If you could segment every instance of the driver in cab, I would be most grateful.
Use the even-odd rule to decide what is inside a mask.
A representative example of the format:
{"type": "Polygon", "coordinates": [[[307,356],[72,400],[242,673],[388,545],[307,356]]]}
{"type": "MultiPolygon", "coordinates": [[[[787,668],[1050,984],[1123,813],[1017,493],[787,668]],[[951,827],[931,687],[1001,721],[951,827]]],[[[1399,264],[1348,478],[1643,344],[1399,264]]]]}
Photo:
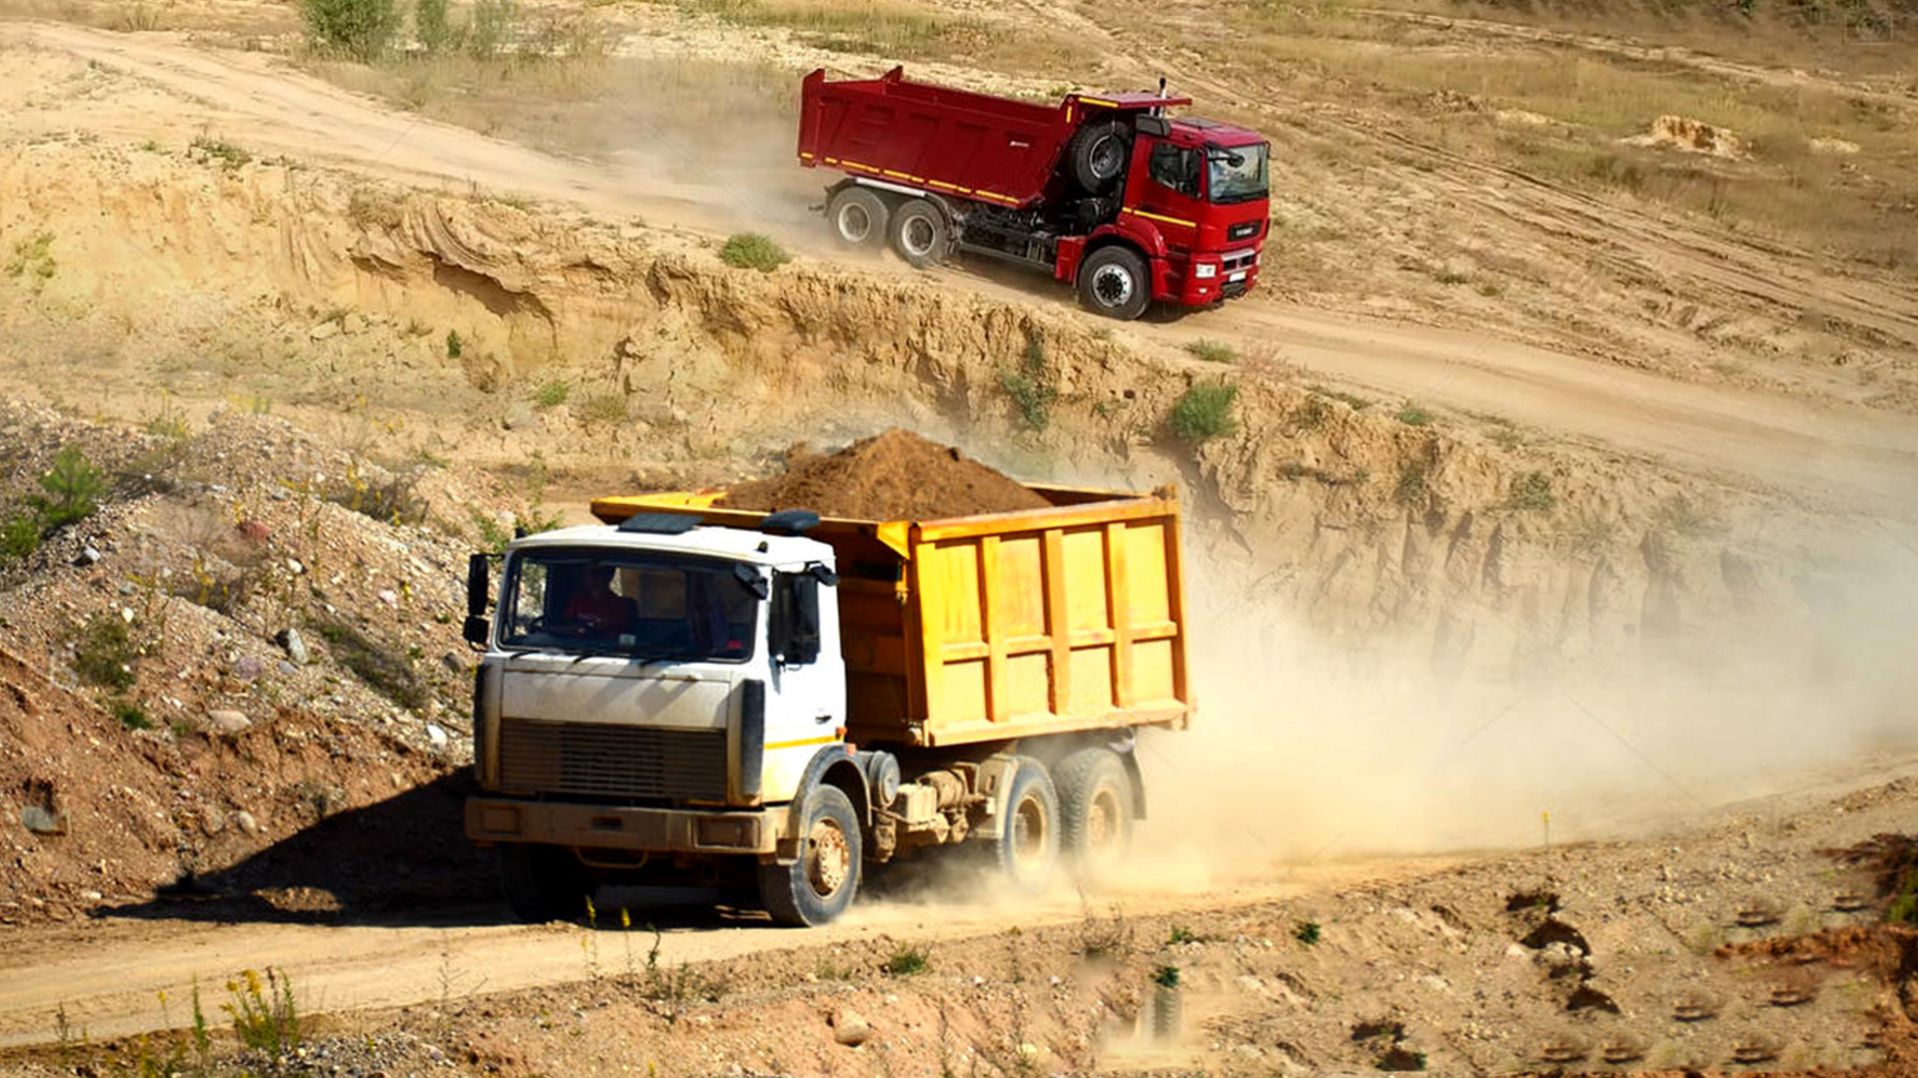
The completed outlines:
{"type": "Polygon", "coordinates": [[[615,593],[611,588],[615,570],[611,565],[590,565],[583,571],[580,586],[568,600],[563,611],[563,619],[582,635],[611,636],[627,630],[634,613],[632,601],[615,593]]]}

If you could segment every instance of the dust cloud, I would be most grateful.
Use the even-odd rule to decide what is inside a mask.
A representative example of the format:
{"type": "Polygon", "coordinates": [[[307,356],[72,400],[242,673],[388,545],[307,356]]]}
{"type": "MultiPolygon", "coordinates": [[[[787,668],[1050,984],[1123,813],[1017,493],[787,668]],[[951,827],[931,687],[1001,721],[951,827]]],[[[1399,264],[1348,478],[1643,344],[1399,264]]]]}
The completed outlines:
{"type": "Polygon", "coordinates": [[[1433,673],[1429,640],[1398,649],[1357,645],[1300,628],[1283,610],[1235,598],[1232,566],[1195,565],[1191,653],[1200,713],[1191,731],[1141,738],[1150,814],[1140,833],[1140,881],[1158,887],[1178,878],[1197,888],[1355,856],[1509,848],[1653,832],[1671,822],[1741,800],[1815,784],[1821,774],[1862,769],[1871,753],[1918,744],[1913,641],[1918,641],[1918,574],[1909,570],[1800,578],[1792,609],[1744,619],[1711,620],[1682,632],[1639,636],[1633,646],[1549,674],[1485,671],[1449,679],[1433,673]]]}

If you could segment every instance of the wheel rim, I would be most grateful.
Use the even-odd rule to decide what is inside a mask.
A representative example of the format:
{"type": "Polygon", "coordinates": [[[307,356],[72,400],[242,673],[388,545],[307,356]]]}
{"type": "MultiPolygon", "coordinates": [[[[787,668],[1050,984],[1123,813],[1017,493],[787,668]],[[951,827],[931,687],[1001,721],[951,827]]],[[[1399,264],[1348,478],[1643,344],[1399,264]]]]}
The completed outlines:
{"type": "Polygon", "coordinates": [[[840,235],[848,241],[856,243],[865,241],[872,231],[872,220],[867,208],[857,203],[849,202],[840,209],[838,217],[840,235]]]}
{"type": "Polygon", "coordinates": [[[1049,823],[1044,804],[1036,797],[1026,797],[1019,802],[1011,818],[1013,860],[1021,872],[1028,872],[1042,865],[1045,858],[1049,823]]]}
{"type": "Polygon", "coordinates": [[[1089,156],[1090,165],[1094,175],[1102,179],[1108,179],[1118,174],[1122,165],[1119,139],[1108,135],[1095,142],[1089,156]]]}
{"type": "Polygon", "coordinates": [[[916,257],[923,257],[930,254],[936,241],[936,230],[932,222],[922,215],[915,215],[906,219],[901,230],[901,243],[909,254],[916,257]]]}
{"type": "Polygon", "coordinates": [[[1086,820],[1085,843],[1087,853],[1096,859],[1108,859],[1117,854],[1123,835],[1123,809],[1116,791],[1108,787],[1102,787],[1094,795],[1089,806],[1086,820]]]}
{"type": "Polygon", "coordinates": [[[1093,294],[1101,305],[1110,308],[1123,307],[1132,297],[1135,288],[1132,275],[1119,265],[1107,264],[1096,268],[1093,273],[1093,294]]]}
{"type": "Polygon", "coordinates": [[[808,836],[806,870],[809,885],[819,897],[828,898],[836,894],[845,884],[850,874],[851,864],[850,846],[844,833],[836,821],[824,819],[815,823],[808,836]]]}

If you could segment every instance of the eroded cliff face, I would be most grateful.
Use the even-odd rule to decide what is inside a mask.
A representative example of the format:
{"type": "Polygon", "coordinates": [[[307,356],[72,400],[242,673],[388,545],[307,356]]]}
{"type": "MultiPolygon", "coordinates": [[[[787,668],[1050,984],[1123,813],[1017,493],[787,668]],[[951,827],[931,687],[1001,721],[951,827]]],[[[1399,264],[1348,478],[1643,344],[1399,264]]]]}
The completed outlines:
{"type": "Polygon", "coordinates": [[[236,168],[144,151],[41,143],[0,152],[0,247],[47,235],[58,272],[38,281],[5,283],[23,307],[199,333],[224,320],[249,319],[305,346],[315,322],[370,319],[384,331],[326,341],[325,361],[359,369],[370,394],[463,392],[480,412],[506,387],[556,371],[604,396],[625,419],[599,425],[557,417],[501,437],[499,452],[616,453],[670,443],[695,456],[746,458],[789,440],[899,422],[962,438],[975,454],[1025,475],[1133,484],[1179,481],[1192,508],[1194,572],[1238,606],[1358,651],[1391,653],[1442,674],[1523,678],[1629,651],[1707,647],[1756,636],[1814,639],[1855,597],[1912,580],[1913,551],[1883,522],[1817,515],[1781,499],[1725,488],[1594,449],[1497,439],[1465,423],[1411,424],[1300,384],[1275,361],[1228,367],[1191,361],[1048,304],[1004,302],[940,285],[939,278],[801,261],[769,274],[724,267],[703,238],[451,194],[419,192],[304,168],[255,163],[236,168]],[[1193,447],[1171,435],[1165,417],[1191,384],[1223,380],[1238,386],[1233,431],[1193,447]],[[1023,377],[1045,427],[1037,432],[1010,388],[1023,377]]]}

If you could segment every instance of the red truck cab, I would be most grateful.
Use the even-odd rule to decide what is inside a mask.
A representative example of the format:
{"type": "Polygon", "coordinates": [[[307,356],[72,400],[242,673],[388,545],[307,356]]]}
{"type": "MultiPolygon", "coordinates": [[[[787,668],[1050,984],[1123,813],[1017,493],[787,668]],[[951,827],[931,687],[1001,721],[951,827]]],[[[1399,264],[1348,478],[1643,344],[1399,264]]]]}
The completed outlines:
{"type": "Polygon", "coordinates": [[[928,266],[961,251],[1041,269],[1076,287],[1083,304],[1098,314],[1136,319],[1154,301],[1186,307],[1213,305],[1249,291],[1256,282],[1268,218],[1269,145],[1249,129],[1190,117],[1169,118],[1165,111],[1191,102],[1159,91],[1109,95],[1070,94],[1053,106],[909,81],[896,69],[877,79],[831,82],[818,70],[803,81],[798,146],[801,165],[836,169],[845,177],[827,189],[826,217],[839,241],[850,246],[886,244],[914,266],[928,266]]]}

